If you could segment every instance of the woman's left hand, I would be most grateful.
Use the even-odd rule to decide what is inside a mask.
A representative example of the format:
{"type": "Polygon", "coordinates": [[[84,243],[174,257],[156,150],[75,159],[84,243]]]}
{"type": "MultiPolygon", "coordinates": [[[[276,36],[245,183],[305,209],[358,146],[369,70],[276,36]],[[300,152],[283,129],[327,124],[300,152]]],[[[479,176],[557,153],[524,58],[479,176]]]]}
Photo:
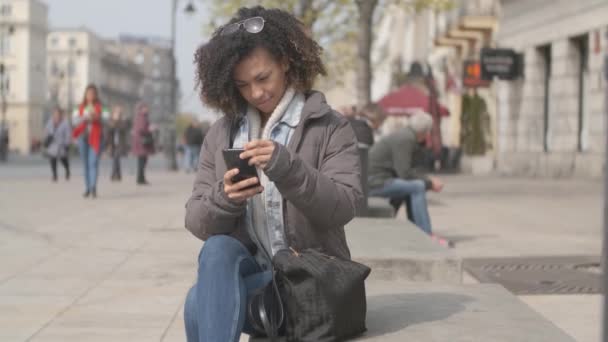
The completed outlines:
{"type": "Polygon", "coordinates": [[[245,152],[241,153],[240,156],[241,159],[246,159],[251,158],[248,164],[253,165],[264,170],[271,158],[274,151],[275,146],[273,141],[267,140],[255,140],[248,143],[244,146],[245,152]]]}

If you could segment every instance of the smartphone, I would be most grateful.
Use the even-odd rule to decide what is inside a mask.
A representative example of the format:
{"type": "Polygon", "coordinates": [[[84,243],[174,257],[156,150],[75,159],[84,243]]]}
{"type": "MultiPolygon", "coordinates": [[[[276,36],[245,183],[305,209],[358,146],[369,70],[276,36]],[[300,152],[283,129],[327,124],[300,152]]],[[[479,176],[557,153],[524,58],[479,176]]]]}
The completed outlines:
{"type": "Polygon", "coordinates": [[[231,179],[233,183],[237,183],[246,179],[254,177],[258,177],[257,171],[255,166],[248,164],[249,159],[242,159],[238,156],[245,151],[244,149],[237,148],[225,149],[222,151],[225,162],[228,170],[239,168],[239,173],[231,179]]]}

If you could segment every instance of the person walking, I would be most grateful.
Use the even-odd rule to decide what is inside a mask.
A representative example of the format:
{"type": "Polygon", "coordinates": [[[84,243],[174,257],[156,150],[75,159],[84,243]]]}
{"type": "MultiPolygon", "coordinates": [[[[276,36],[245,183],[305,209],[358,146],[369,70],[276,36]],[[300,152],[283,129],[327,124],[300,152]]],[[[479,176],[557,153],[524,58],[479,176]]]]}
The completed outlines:
{"type": "Polygon", "coordinates": [[[109,153],[112,158],[112,166],[111,181],[121,181],[122,177],[121,168],[121,158],[127,153],[127,142],[128,122],[123,118],[122,107],[118,106],[114,106],[112,113],[111,118],[107,127],[107,134],[106,139],[109,149],[109,153]]]}
{"type": "Polygon", "coordinates": [[[137,104],[135,111],[135,117],[133,118],[132,131],[132,152],[137,158],[137,176],[136,183],[139,185],[149,185],[145,175],[145,170],[149,156],[154,153],[154,139],[150,129],[149,116],[149,108],[145,103],[141,102],[137,104]]]}
{"type": "Polygon", "coordinates": [[[73,138],[77,140],[84,169],[85,193],[82,195],[86,198],[90,196],[93,198],[97,198],[97,186],[99,163],[103,149],[104,139],[104,121],[109,119],[109,113],[100,100],[96,85],[91,84],[86,87],[82,102],[73,112],[72,123],[74,127],[72,133],[73,138]]]}
{"type": "Polygon", "coordinates": [[[45,154],[49,159],[52,173],[52,181],[55,182],[58,180],[57,169],[57,162],[60,161],[64,168],[65,172],[65,179],[69,180],[70,176],[69,153],[69,149],[71,141],[71,129],[68,120],[64,118],[64,114],[60,107],[56,107],[53,112],[52,116],[48,121],[45,127],[45,134],[46,134],[44,142],[45,154]]]}
{"type": "Polygon", "coordinates": [[[198,163],[199,156],[204,137],[203,133],[202,128],[198,122],[191,122],[187,127],[184,133],[185,150],[184,153],[184,169],[186,173],[192,172],[196,171],[198,163]]]}
{"type": "MultiPolygon", "coordinates": [[[[201,97],[206,104],[224,114],[211,128],[204,141],[192,194],[186,205],[185,226],[192,234],[205,242],[199,255],[196,283],[188,293],[184,310],[187,341],[238,341],[242,332],[253,334],[252,325],[246,313],[248,295],[272,282],[272,273],[269,258],[281,251],[313,249],[321,250],[332,259],[349,260],[350,254],[346,241],[344,227],[354,216],[363,201],[360,176],[360,164],[355,135],[348,121],[328,105],[323,94],[311,89],[317,75],[326,73],[321,57],[321,47],[304,32],[302,23],[290,14],[277,9],[241,8],[230,22],[216,30],[210,41],[197,50],[195,57],[201,97]],[[257,166],[258,176],[239,181],[233,180],[240,169],[228,169],[221,150],[227,148],[243,148],[240,159],[249,159],[249,164],[257,166]]],[[[365,296],[358,296],[348,303],[349,307],[364,303],[365,296]]]]}

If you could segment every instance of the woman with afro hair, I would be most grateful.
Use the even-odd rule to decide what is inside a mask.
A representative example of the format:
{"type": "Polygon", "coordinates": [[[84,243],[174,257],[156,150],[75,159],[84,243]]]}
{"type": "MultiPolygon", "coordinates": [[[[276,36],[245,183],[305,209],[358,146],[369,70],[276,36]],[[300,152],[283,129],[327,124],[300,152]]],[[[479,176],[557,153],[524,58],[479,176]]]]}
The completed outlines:
{"type": "Polygon", "coordinates": [[[363,200],[360,176],[360,165],[354,133],[347,120],[333,110],[327,103],[323,94],[312,89],[316,76],[327,74],[321,59],[322,48],[305,32],[302,23],[286,11],[259,7],[241,8],[229,22],[215,31],[211,39],[197,50],[195,59],[200,97],[205,104],[224,114],[210,129],[204,141],[192,194],[186,205],[185,227],[194,235],[205,242],[199,255],[197,281],[188,294],[184,310],[184,316],[188,341],[238,341],[241,333],[254,333],[246,314],[248,297],[256,290],[266,286],[272,279],[272,268],[269,259],[282,249],[303,250],[312,247],[334,257],[351,259],[343,228],[355,215],[363,200]],[[238,181],[238,169],[228,169],[223,157],[223,149],[240,148],[245,150],[238,156],[257,168],[258,176],[238,181]]]}

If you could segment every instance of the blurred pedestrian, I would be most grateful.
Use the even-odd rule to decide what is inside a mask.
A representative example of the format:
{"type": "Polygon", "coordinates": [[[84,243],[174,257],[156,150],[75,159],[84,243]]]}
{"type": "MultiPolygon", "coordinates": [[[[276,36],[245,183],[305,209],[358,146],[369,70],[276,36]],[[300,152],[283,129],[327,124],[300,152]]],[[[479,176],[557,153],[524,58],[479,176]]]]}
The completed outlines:
{"type": "Polygon", "coordinates": [[[53,182],[56,182],[58,178],[57,173],[57,161],[59,160],[63,166],[65,171],[65,179],[69,180],[70,176],[69,155],[69,149],[71,141],[71,129],[68,120],[64,118],[64,113],[59,107],[55,108],[51,117],[48,121],[45,127],[45,136],[44,141],[45,155],[49,158],[52,174],[52,178],[53,182]]]}
{"type": "Polygon", "coordinates": [[[426,190],[441,192],[443,188],[443,184],[438,178],[425,175],[416,168],[417,163],[416,159],[419,155],[426,141],[426,137],[433,127],[433,118],[428,114],[421,111],[411,116],[409,126],[395,131],[377,142],[370,151],[368,183],[370,191],[370,196],[388,198],[398,211],[401,204],[409,200],[413,222],[422,230],[443,245],[447,246],[451,245],[449,241],[438,237],[433,234],[427,203],[426,190]]]}
{"type": "Polygon", "coordinates": [[[6,161],[6,160],[8,156],[9,146],[10,141],[9,140],[9,136],[8,125],[6,121],[7,120],[0,120],[0,161],[6,161]]]}
{"type": "Polygon", "coordinates": [[[111,118],[107,127],[107,132],[106,139],[109,149],[109,153],[112,158],[112,166],[111,181],[121,181],[122,176],[121,169],[121,158],[127,154],[127,136],[129,123],[123,118],[122,107],[118,106],[115,106],[112,111],[111,118]]]}
{"type": "Polygon", "coordinates": [[[73,112],[72,123],[74,127],[71,135],[77,140],[84,169],[85,191],[83,195],[85,198],[90,196],[93,198],[97,198],[97,186],[99,163],[104,145],[104,137],[103,133],[104,127],[104,121],[109,118],[109,113],[100,100],[96,85],[91,84],[86,87],[82,102],[73,112]]]}
{"type": "Polygon", "coordinates": [[[187,174],[192,171],[196,171],[198,163],[199,156],[204,137],[201,125],[196,121],[192,121],[187,127],[184,133],[184,140],[185,144],[184,149],[184,169],[187,174]]]}
{"type": "Polygon", "coordinates": [[[150,128],[149,117],[149,108],[145,103],[141,102],[137,104],[135,111],[135,117],[133,118],[132,131],[132,152],[137,158],[137,176],[136,183],[139,185],[148,185],[149,183],[146,178],[145,174],[145,170],[149,156],[154,153],[154,138],[150,128]]]}
{"type": "Polygon", "coordinates": [[[355,110],[354,114],[348,117],[349,121],[355,132],[358,142],[369,147],[374,144],[374,135],[386,117],[386,114],[380,106],[374,103],[370,103],[359,110],[355,110]]]}

